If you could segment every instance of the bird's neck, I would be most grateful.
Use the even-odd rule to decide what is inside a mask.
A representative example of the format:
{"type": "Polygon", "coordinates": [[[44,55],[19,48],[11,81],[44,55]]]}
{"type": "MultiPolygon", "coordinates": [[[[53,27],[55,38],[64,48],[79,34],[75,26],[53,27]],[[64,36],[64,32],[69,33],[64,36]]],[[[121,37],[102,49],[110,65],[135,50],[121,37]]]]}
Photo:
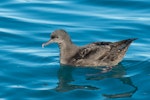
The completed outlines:
{"type": "Polygon", "coordinates": [[[59,44],[60,50],[60,60],[61,64],[67,64],[71,56],[72,58],[73,54],[74,56],[75,54],[78,49],[79,48],[70,41],[69,41],[61,44],[59,44]]]}

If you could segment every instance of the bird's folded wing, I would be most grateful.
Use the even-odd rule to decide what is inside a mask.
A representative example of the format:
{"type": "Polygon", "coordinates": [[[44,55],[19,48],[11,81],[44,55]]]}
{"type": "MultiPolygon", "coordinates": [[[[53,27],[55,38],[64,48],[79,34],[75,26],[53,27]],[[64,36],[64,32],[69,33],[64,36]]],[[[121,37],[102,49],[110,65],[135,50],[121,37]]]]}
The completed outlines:
{"type": "Polygon", "coordinates": [[[98,42],[97,43],[93,43],[79,49],[80,50],[76,53],[75,57],[76,56],[75,58],[80,59],[85,59],[91,56],[96,54],[97,57],[101,57],[101,56],[106,53],[110,50],[110,46],[107,42],[107,44],[104,44],[104,41],[103,44],[100,44],[100,41],[99,44],[97,44],[98,42]]]}

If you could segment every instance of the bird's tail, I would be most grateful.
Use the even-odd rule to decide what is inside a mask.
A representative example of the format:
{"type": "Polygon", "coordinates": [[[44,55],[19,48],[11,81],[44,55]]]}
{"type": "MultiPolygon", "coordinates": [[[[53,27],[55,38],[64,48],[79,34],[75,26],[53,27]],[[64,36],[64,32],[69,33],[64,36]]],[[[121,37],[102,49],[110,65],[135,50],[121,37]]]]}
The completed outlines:
{"type": "Polygon", "coordinates": [[[128,48],[128,47],[132,42],[133,41],[139,38],[133,38],[129,39],[123,40],[115,43],[120,46],[117,46],[120,48],[117,48],[121,50],[127,48],[128,48]]]}
{"type": "Polygon", "coordinates": [[[138,39],[139,38],[132,38],[130,39],[125,40],[123,41],[127,41],[131,42],[138,39]]]}
{"type": "Polygon", "coordinates": [[[127,45],[131,43],[133,41],[139,39],[137,38],[132,38],[128,39],[120,41],[121,45],[122,43],[127,45]]]}

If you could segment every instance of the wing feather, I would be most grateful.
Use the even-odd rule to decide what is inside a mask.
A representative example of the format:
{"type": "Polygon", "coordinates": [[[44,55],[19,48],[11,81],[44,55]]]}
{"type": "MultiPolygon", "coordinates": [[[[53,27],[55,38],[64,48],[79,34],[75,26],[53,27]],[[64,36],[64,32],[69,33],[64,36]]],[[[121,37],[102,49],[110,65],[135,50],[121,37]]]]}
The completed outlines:
{"type": "Polygon", "coordinates": [[[98,58],[102,56],[104,55],[102,54],[104,54],[110,50],[110,46],[111,42],[97,42],[90,44],[79,49],[79,51],[72,57],[76,60],[81,59],[85,59],[95,54],[96,54],[97,57],[98,55],[98,58]]]}

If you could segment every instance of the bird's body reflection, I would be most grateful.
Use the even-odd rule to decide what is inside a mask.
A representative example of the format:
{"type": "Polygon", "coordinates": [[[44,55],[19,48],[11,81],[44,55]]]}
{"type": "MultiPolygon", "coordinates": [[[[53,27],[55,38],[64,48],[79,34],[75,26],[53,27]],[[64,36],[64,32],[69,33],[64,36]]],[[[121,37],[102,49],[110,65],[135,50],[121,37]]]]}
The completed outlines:
{"type": "Polygon", "coordinates": [[[74,67],[68,66],[61,66],[58,72],[58,78],[59,80],[58,85],[55,90],[60,92],[64,92],[76,89],[91,89],[89,90],[99,89],[99,88],[86,85],[82,86],[78,85],[74,85],[68,84],[73,81],[74,81],[73,77],[72,76],[72,72],[74,71],[74,67]]]}
{"type": "Polygon", "coordinates": [[[98,81],[100,81],[107,78],[113,78],[117,79],[123,83],[124,84],[131,86],[133,89],[133,90],[128,92],[117,94],[119,93],[115,94],[106,94],[108,93],[101,94],[104,96],[110,98],[115,98],[130,97],[136,92],[137,88],[138,87],[134,86],[130,78],[128,77],[122,77],[125,75],[125,71],[124,67],[120,64],[116,66],[111,70],[108,71],[110,72],[105,72],[104,74],[102,69],[97,67],[98,68],[85,68],[87,67],[83,68],[84,67],[80,68],[68,66],[61,66],[58,72],[58,81],[59,79],[58,85],[55,89],[56,91],[61,92],[65,92],[77,89],[82,89],[95,90],[99,90],[100,88],[95,86],[89,85],[79,85],[73,84],[71,83],[75,81],[78,80],[73,77],[73,73],[77,75],[81,75],[81,74],[84,75],[86,80],[89,81],[93,80],[98,81]],[[81,73],[80,73],[76,73],[74,72],[78,69],[80,70],[81,73]]]}

